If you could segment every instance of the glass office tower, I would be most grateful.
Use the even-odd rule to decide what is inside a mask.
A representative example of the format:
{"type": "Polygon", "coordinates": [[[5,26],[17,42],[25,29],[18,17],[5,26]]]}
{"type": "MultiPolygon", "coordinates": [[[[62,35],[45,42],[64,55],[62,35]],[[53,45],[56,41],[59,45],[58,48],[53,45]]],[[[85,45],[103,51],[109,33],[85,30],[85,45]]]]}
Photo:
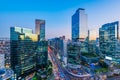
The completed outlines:
{"type": "Polygon", "coordinates": [[[85,9],[79,8],[80,9],[76,10],[75,14],[73,14],[72,19],[72,40],[75,41],[79,39],[84,39],[88,36],[88,32],[87,21],[87,14],[85,13],[85,9]]]}
{"type": "Polygon", "coordinates": [[[41,20],[37,19],[35,21],[35,33],[39,35],[39,41],[41,41],[45,40],[45,20],[41,20]]]}
{"type": "Polygon", "coordinates": [[[11,57],[11,68],[13,69],[16,76],[14,76],[18,79],[16,80],[20,79],[21,80],[21,79],[26,77],[29,74],[35,71],[36,69],[36,47],[37,49],[36,43],[38,40],[38,35],[36,34],[31,33],[34,32],[30,29],[17,27],[11,27],[10,30],[10,41],[11,55],[10,53],[11,57]]]}
{"type": "Polygon", "coordinates": [[[117,43],[117,41],[119,37],[119,22],[117,21],[116,22],[110,23],[109,23],[102,25],[102,26],[99,30],[99,39],[100,51],[107,56],[112,57],[114,57],[116,53],[117,43]]]}
{"type": "Polygon", "coordinates": [[[40,41],[38,42],[37,43],[37,47],[36,54],[37,52],[36,57],[37,61],[36,62],[37,67],[35,67],[39,70],[41,68],[46,67],[48,60],[48,41],[40,41]]]}

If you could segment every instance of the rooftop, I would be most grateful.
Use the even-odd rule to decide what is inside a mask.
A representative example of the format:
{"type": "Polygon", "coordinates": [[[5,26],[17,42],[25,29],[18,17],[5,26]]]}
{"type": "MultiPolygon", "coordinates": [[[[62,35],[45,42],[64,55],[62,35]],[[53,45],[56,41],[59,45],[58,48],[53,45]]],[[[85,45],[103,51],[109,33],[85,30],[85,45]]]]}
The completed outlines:
{"type": "Polygon", "coordinates": [[[75,11],[78,12],[80,10],[86,10],[83,8],[79,8],[75,11]]]}

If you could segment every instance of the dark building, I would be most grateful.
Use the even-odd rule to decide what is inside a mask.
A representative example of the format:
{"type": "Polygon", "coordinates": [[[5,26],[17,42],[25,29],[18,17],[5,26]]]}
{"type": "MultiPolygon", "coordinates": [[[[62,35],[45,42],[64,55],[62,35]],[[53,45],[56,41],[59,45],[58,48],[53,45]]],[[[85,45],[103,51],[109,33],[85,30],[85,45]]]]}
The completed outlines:
{"type": "Polygon", "coordinates": [[[80,60],[81,62],[80,57],[80,42],[69,42],[67,46],[67,56],[68,54],[67,59],[67,63],[70,64],[76,65],[80,65],[80,60]]]}
{"type": "Polygon", "coordinates": [[[11,46],[10,44],[11,52],[11,67],[14,71],[15,75],[15,78],[20,79],[20,80],[23,79],[31,73],[33,73],[36,69],[36,50],[37,46],[36,43],[38,39],[38,35],[34,34],[33,34],[31,29],[16,27],[11,27],[10,30],[10,40],[11,44],[10,42],[11,46]]]}
{"type": "Polygon", "coordinates": [[[36,66],[37,64],[36,68],[39,69],[45,67],[46,67],[48,60],[48,41],[41,41],[37,43],[37,47],[36,54],[37,52],[36,57],[37,61],[36,62],[36,66]]]}
{"type": "Polygon", "coordinates": [[[117,41],[119,38],[119,23],[117,20],[116,22],[110,23],[109,23],[102,25],[102,26],[99,30],[99,42],[100,50],[102,53],[103,54],[106,56],[113,57],[114,57],[117,51],[117,41]]]}
{"type": "MultiPolygon", "coordinates": [[[[11,60],[11,67],[13,70],[15,74],[15,78],[18,80],[25,79],[29,77],[29,75],[37,72],[43,68],[45,68],[48,62],[48,42],[44,39],[42,38],[46,38],[44,37],[46,36],[39,37],[39,34],[34,34],[32,30],[32,29],[25,28],[15,27],[11,27],[10,30],[10,46],[11,52],[10,50],[11,60]]],[[[45,35],[45,33],[43,34],[45,35]]]]}

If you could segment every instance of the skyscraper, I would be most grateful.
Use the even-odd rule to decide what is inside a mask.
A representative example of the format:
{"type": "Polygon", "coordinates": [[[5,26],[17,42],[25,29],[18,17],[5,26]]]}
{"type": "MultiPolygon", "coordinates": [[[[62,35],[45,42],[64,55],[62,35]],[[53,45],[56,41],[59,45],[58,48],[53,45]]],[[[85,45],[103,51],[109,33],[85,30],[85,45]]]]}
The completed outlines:
{"type": "Polygon", "coordinates": [[[39,35],[39,41],[45,40],[45,20],[41,20],[37,19],[35,21],[35,33],[39,35]]]}
{"type": "Polygon", "coordinates": [[[47,50],[48,45],[48,41],[45,41],[45,20],[37,19],[35,21],[35,32],[38,36],[37,48],[36,52],[37,50],[37,55],[36,53],[37,57],[36,55],[37,63],[36,64],[38,69],[42,68],[41,67],[45,67],[47,65],[48,53],[48,48],[47,50]],[[41,66],[41,65],[42,65],[43,66],[41,66]]]}
{"type": "Polygon", "coordinates": [[[32,30],[32,29],[17,27],[11,27],[10,30],[10,44],[11,52],[10,50],[11,54],[10,53],[11,57],[11,68],[14,70],[16,79],[18,80],[19,78],[20,80],[24,79],[26,80],[27,77],[29,77],[29,75],[35,73],[33,72],[38,72],[38,74],[40,70],[41,72],[41,68],[45,68],[46,67],[48,63],[47,64],[48,60],[48,48],[47,50],[48,45],[48,41],[45,41],[42,36],[41,38],[40,38],[38,34],[34,34],[32,30]],[[43,40],[39,40],[39,39],[43,38],[41,39],[43,40]]]}
{"type": "Polygon", "coordinates": [[[119,22],[117,21],[115,22],[109,23],[102,25],[102,26],[99,30],[99,39],[100,51],[104,54],[106,55],[104,56],[115,57],[116,53],[117,53],[116,49],[117,47],[117,43],[119,36],[119,22]]]}
{"type": "Polygon", "coordinates": [[[75,41],[78,39],[85,39],[87,37],[88,33],[87,20],[87,14],[85,13],[85,9],[81,8],[79,8],[79,10],[78,8],[74,14],[73,13],[72,20],[72,40],[75,41]]]}
{"type": "MultiPolygon", "coordinates": [[[[49,45],[54,47],[56,50],[57,52],[58,50],[57,54],[58,54],[60,59],[63,60],[63,57],[68,55],[66,54],[67,52],[66,47],[67,49],[67,41],[65,40],[65,36],[61,36],[63,37],[57,37],[50,39],[49,40],[49,45]]],[[[55,51],[55,53],[56,53],[56,52],[55,51]]]]}
{"type": "MultiPolygon", "coordinates": [[[[37,19],[35,21],[35,32],[38,36],[38,39],[36,53],[36,65],[37,75],[40,75],[38,76],[43,75],[45,76],[46,74],[46,78],[48,76],[45,71],[45,68],[47,71],[47,67],[45,66],[48,66],[48,41],[45,40],[45,20],[37,19]]],[[[39,78],[37,79],[39,80],[39,78]]]]}
{"type": "Polygon", "coordinates": [[[36,70],[36,50],[37,46],[36,43],[38,39],[38,35],[37,34],[33,34],[31,29],[16,27],[11,27],[10,30],[10,41],[11,55],[10,53],[11,57],[11,68],[14,70],[17,80],[19,79],[22,80],[20,79],[25,79],[25,77],[32,73],[36,70]]]}
{"type": "Polygon", "coordinates": [[[37,45],[36,54],[37,52],[36,57],[36,61],[37,59],[36,64],[37,66],[36,67],[38,70],[42,68],[40,67],[46,67],[48,60],[48,41],[39,41],[38,43],[37,41],[37,45]]]}

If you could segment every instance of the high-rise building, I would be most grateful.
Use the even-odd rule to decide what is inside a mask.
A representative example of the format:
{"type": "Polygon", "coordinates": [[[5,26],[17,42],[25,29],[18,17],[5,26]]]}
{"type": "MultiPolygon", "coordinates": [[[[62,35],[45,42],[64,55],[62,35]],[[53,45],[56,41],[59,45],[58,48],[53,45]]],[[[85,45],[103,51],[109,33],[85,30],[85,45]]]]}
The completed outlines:
{"type": "MultiPolygon", "coordinates": [[[[58,54],[56,54],[60,56],[59,57],[62,61],[64,57],[67,56],[67,48],[66,50],[67,46],[67,41],[65,40],[65,36],[61,36],[63,37],[58,37],[50,39],[49,40],[49,45],[55,48],[58,54]]],[[[55,53],[56,53],[56,52],[55,51],[55,53]]]]}
{"type": "Polygon", "coordinates": [[[39,41],[45,40],[45,20],[41,20],[37,19],[35,21],[35,33],[39,35],[39,41]]]}
{"type": "Polygon", "coordinates": [[[39,76],[43,75],[46,76],[44,75],[48,76],[48,75],[44,73],[49,73],[49,72],[45,72],[44,68],[45,69],[47,70],[45,71],[49,70],[47,68],[48,64],[49,66],[48,61],[48,41],[45,40],[45,20],[37,19],[35,21],[35,32],[38,36],[38,39],[36,51],[36,65],[37,75],[39,76]]]}
{"type": "Polygon", "coordinates": [[[46,67],[48,60],[48,41],[40,41],[36,43],[38,44],[37,45],[36,54],[37,52],[36,57],[36,61],[37,59],[36,64],[37,66],[36,67],[38,70],[42,67],[46,67]]]}
{"type": "Polygon", "coordinates": [[[117,53],[116,48],[117,50],[117,43],[119,36],[119,22],[117,21],[115,22],[109,23],[102,25],[102,26],[99,30],[99,41],[100,51],[103,52],[101,53],[106,55],[104,56],[115,57],[116,53],[117,53]]]}
{"type": "Polygon", "coordinates": [[[11,54],[11,68],[13,69],[16,76],[14,76],[18,79],[16,80],[20,79],[20,80],[24,78],[29,74],[34,72],[36,69],[36,47],[37,49],[36,43],[38,40],[38,35],[36,34],[31,33],[34,32],[30,29],[17,27],[11,27],[10,30],[10,39],[11,43],[10,44],[11,52],[10,56],[11,54]]]}
{"type": "Polygon", "coordinates": [[[39,34],[34,34],[32,30],[32,29],[25,28],[15,27],[11,27],[10,30],[10,41],[11,55],[10,53],[11,57],[11,68],[14,70],[15,74],[15,78],[18,80],[18,79],[22,80],[20,79],[25,79],[31,76],[28,75],[32,74],[37,71],[39,73],[40,70],[46,67],[48,60],[48,42],[42,39],[43,40],[38,40],[41,38],[37,35],[39,34]]]}
{"type": "Polygon", "coordinates": [[[88,32],[87,19],[87,14],[85,13],[85,9],[81,8],[79,8],[79,10],[78,8],[74,14],[73,13],[72,20],[72,40],[75,41],[79,39],[84,39],[88,36],[88,32]]]}

